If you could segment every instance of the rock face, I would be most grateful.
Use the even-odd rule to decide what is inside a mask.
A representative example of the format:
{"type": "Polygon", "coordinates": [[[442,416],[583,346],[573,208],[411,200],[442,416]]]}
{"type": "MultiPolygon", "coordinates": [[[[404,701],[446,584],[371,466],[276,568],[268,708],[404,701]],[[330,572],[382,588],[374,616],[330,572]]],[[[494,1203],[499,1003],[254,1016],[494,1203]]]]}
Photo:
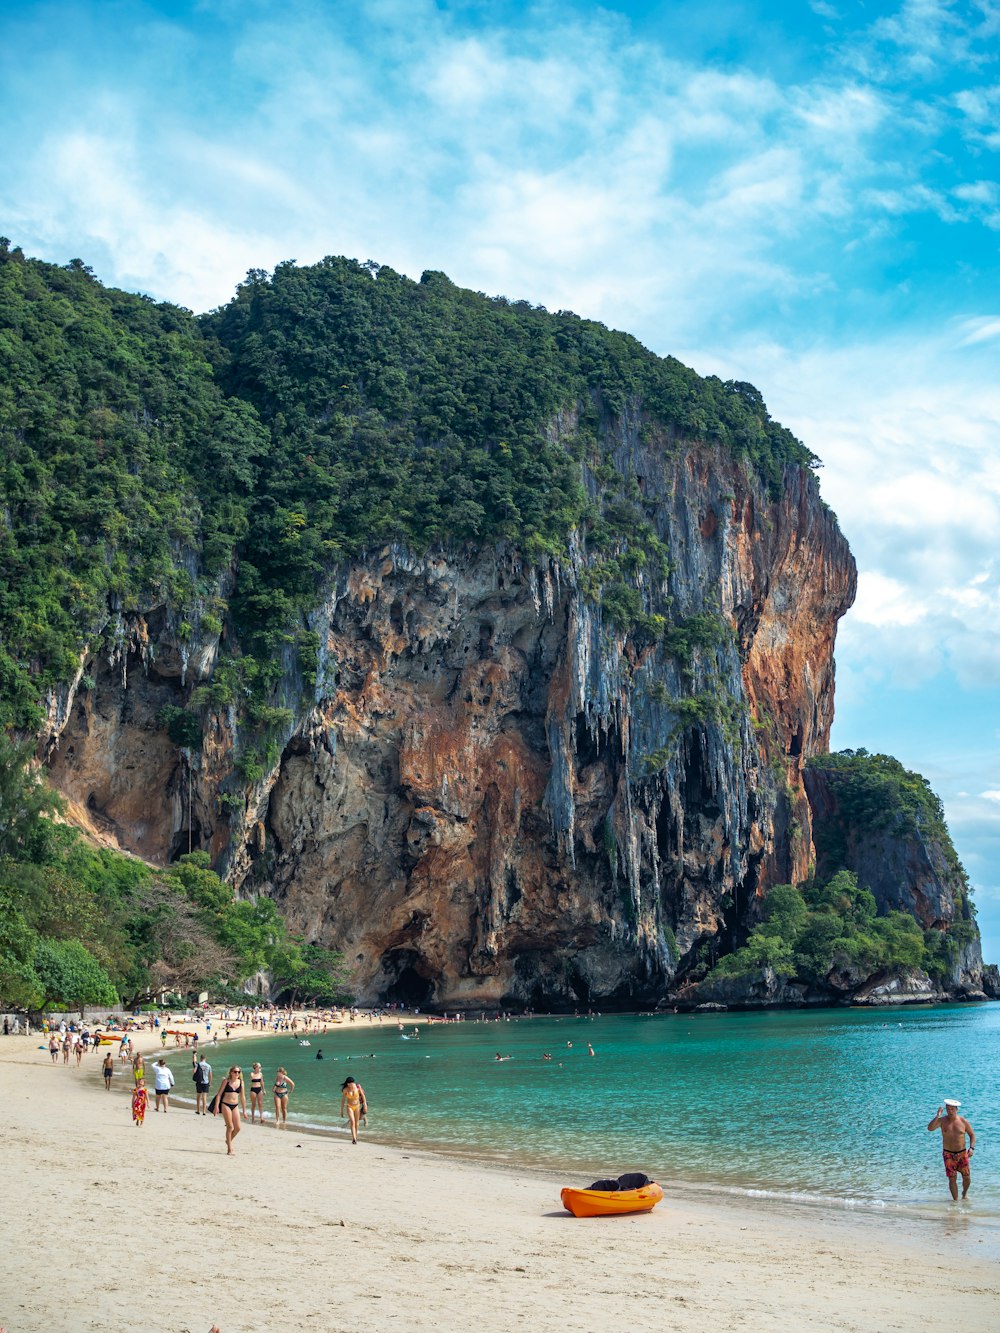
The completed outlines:
{"type": "Polygon", "coordinates": [[[968,992],[978,994],[984,991],[983,961],[965,876],[951,848],[912,821],[899,816],[879,827],[866,827],[844,820],[838,802],[839,773],[822,767],[809,767],[804,775],[818,848],[817,873],[821,878],[843,867],[857,874],[859,884],[873,892],[880,916],[898,910],[913,916],[924,931],[949,931],[961,946],[951,967],[948,983],[952,993],[968,992]],[[836,866],[821,849],[828,844],[837,845],[836,866]]]}
{"type": "Polygon", "coordinates": [[[679,976],[740,943],[770,885],[806,877],[812,850],[810,811],[801,776],[806,757],[827,748],[833,705],[835,624],[855,596],[854,561],[809,472],[789,465],[777,500],[727,452],[665,450],[645,444],[640,423],[625,421],[616,440],[615,465],[638,482],[645,508],[671,555],[663,584],[641,583],[645,607],[677,623],[697,614],[718,619],[718,640],[682,656],[621,633],[603,614],[578,545],[564,561],[530,564],[508,549],[414,555],[390,548],[345,567],[309,620],[322,646],[316,688],[307,692],[290,659],[282,687],[293,718],[281,735],[280,759],[251,784],[233,768],[244,720],[235,707],[209,712],[201,751],[179,751],[160,724],[165,705],[181,706],[198,680],[210,677],[218,643],[195,632],[181,651],[171,626],[156,612],[123,620],[112,660],[86,658],[83,678],[52,703],[47,748],[52,778],[103,835],[156,863],[203,846],[241,892],[274,894],[295,931],[345,951],[359,996],[465,1009],[502,1002],[543,1005],[656,1003],[679,976]]]}

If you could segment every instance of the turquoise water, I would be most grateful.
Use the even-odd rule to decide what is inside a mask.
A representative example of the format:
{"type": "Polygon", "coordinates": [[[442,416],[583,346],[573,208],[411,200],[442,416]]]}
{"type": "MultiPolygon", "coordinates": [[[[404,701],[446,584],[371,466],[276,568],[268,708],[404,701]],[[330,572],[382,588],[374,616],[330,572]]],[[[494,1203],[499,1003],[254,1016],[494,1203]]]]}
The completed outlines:
{"type": "Polygon", "coordinates": [[[661,1180],[835,1201],[854,1206],[920,1208],[947,1199],[938,1135],[925,1130],[944,1096],[957,1096],[981,1140],[973,1160],[976,1213],[1000,1219],[1000,1004],[890,1012],[860,1010],[546,1019],[422,1026],[419,1040],[403,1040],[394,1021],[339,1028],[305,1048],[288,1038],[251,1038],[208,1053],[218,1076],[236,1056],[244,1070],[260,1058],[269,1084],[280,1062],[296,1081],[289,1118],[313,1126],[339,1128],[340,1083],[349,1072],[365,1086],[370,1105],[370,1137],[568,1170],[583,1178],[641,1169],[661,1180]],[[497,1050],[513,1059],[496,1063],[497,1050]]]}

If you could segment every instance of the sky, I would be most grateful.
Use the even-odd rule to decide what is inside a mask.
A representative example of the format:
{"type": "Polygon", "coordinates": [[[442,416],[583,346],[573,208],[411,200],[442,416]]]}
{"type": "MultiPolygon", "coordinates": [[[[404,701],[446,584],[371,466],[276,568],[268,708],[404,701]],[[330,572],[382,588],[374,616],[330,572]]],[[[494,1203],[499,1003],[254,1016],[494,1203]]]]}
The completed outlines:
{"type": "Polygon", "coordinates": [[[439,268],[461,285],[599,319],[707,373],[754,382],[777,417],[822,458],[821,485],[859,561],[859,599],[840,627],[834,745],[894,754],[937,789],[974,888],[987,958],[1000,962],[1000,540],[1000,0],[698,0],[622,0],[608,4],[403,0],[265,4],[252,0],[83,0],[49,4],[0,0],[0,230],[30,254],[62,263],[79,256],[105,281],[203,311],[225,302],[248,269],[339,254],[385,263],[411,276],[439,268]]]}

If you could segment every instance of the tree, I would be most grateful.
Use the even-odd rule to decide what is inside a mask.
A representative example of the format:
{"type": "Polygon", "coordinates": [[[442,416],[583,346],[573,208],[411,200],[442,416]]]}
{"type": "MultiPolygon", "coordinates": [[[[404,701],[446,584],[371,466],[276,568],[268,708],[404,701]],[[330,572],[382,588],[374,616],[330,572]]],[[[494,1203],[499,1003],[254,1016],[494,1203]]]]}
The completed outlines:
{"type": "Polygon", "coordinates": [[[43,988],[34,967],[34,958],[38,936],[25,919],[15,894],[9,886],[0,882],[0,1006],[29,1010],[37,1008],[44,998],[43,988]]]}
{"type": "Polygon", "coordinates": [[[44,853],[51,827],[46,817],[59,810],[62,806],[58,796],[47,787],[39,773],[30,765],[35,753],[30,741],[18,745],[0,730],[0,858],[17,856],[37,861],[44,853]]]}
{"type": "Polygon", "coordinates": [[[764,905],[764,920],[758,929],[768,935],[776,935],[793,944],[805,924],[808,913],[808,909],[800,891],[791,885],[776,885],[770,890],[764,905]]]}
{"type": "Polygon", "coordinates": [[[286,998],[291,1004],[329,1002],[346,1002],[349,998],[347,990],[350,980],[350,972],[340,952],[329,950],[317,944],[304,944],[299,940],[284,939],[273,954],[269,966],[273,994],[286,998]]]}
{"type": "Polygon", "coordinates": [[[214,982],[239,978],[244,972],[239,956],[216,938],[204,910],[190,900],[172,875],[164,875],[149,882],[137,893],[133,908],[132,933],[147,970],[146,988],[167,989],[182,994],[200,990],[214,982]]]}
{"type": "Polygon", "coordinates": [[[79,941],[40,939],[36,945],[33,963],[43,995],[42,1005],[47,1008],[58,1005],[66,1009],[77,1009],[82,1013],[86,1005],[114,1006],[118,1004],[118,995],[108,974],[79,941]]]}

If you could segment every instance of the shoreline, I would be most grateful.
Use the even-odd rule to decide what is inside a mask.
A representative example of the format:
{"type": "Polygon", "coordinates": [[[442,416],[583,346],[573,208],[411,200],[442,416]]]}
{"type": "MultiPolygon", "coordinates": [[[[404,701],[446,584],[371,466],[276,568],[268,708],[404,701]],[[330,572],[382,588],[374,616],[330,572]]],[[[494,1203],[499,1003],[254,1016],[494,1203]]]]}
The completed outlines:
{"type": "MultiPolygon", "coordinates": [[[[469,1138],[439,1132],[432,1124],[414,1123],[390,1115],[389,1127],[376,1111],[373,1125],[364,1130],[361,1137],[385,1147],[484,1167],[525,1172],[549,1178],[556,1174],[575,1183],[627,1169],[659,1170],[665,1192],[691,1193],[724,1206],[743,1200],[804,1209],[809,1213],[833,1213],[878,1220],[881,1225],[938,1225],[949,1210],[946,1190],[939,1195],[920,1188],[894,1189],[887,1179],[866,1190],[863,1180],[799,1175],[783,1182],[779,1176],[750,1169],[713,1172],[702,1163],[688,1175],[682,1188],[671,1185],[659,1150],[639,1147],[639,1156],[612,1154],[613,1169],[596,1169],[592,1148],[535,1149],[530,1135],[509,1148],[511,1140],[489,1135],[469,1138]]],[[[976,1189],[968,1206],[967,1225],[984,1230],[984,1244],[1000,1261],[1000,1202],[991,1186],[985,1197],[976,1189]]],[[[336,1101],[299,1110],[294,1099],[288,1122],[302,1133],[339,1138],[347,1132],[346,1124],[336,1118],[336,1101]]],[[[361,1020],[331,1030],[317,1043],[328,1047],[328,1061],[338,1059],[337,1031],[367,1050],[366,1036],[373,1025],[361,1020]]],[[[267,1067],[288,1058],[279,1050],[286,1040],[299,1040],[280,1033],[276,1055],[274,1034],[244,1031],[242,1040],[259,1040],[272,1048],[260,1055],[267,1067]]],[[[407,1028],[417,1022],[438,1026],[432,1015],[406,1019],[407,1028]]],[[[193,1095],[180,1090],[177,1103],[194,1107],[193,1095]]],[[[222,1042],[214,1048],[218,1067],[224,1067],[222,1042]]],[[[369,1069],[365,1058],[355,1052],[346,1057],[369,1069]]],[[[393,1034],[398,1020],[392,1019],[381,1026],[393,1034]]],[[[337,1076],[359,1070],[350,1062],[337,1076]]],[[[273,1119],[267,1098],[268,1124],[273,1119]]],[[[488,1029],[505,1026],[489,1022],[488,1029]]]]}
{"type": "MultiPolygon", "coordinates": [[[[778,1188],[751,1175],[723,1178],[704,1174],[689,1177],[682,1187],[661,1179],[666,1196],[686,1197],[690,1194],[724,1208],[750,1199],[762,1205],[803,1209],[809,1215],[830,1213],[874,1221],[883,1226],[938,1226],[951,1210],[946,1197],[899,1197],[856,1194],[805,1184],[778,1188]]],[[[505,1153],[494,1145],[463,1143],[392,1129],[387,1131],[379,1123],[363,1131],[362,1138],[378,1146],[444,1161],[462,1162],[485,1169],[526,1173],[543,1178],[561,1177],[575,1181],[595,1175],[592,1158],[536,1152],[524,1147],[505,1153]]],[[[994,1200],[984,1207],[975,1194],[962,1224],[984,1231],[983,1244],[1000,1262],[1000,1212],[994,1200]]],[[[317,1113],[289,1110],[288,1126],[298,1132],[338,1140],[348,1133],[346,1122],[309,1116],[317,1113]]],[[[325,1034],[309,1033],[314,1046],[318,1037],[334,1046],[338,1036],[359,1038],[372,1028],[394,1029],[399,1019],[395,1017],[371,1024],[365,1019],[331,1026],[325,1034]]],[[[234,1029],[231,1041],[274,1041],[276,1033],[234,1029]]],[[[181,1066],[174,1070],[179,1082],[171,1098],[178,1106],[194,1108],[194,1095],[181,1087],[181,1066]]],[[[227,1041],[223,1039],[216,1045],[203,1047],[218,1073],[227,1066],[220,1058],[227,1041]]],[[[406,1027],[441,1024],[435,1016],[422,1014],[405,1018],[406,1027]]],[[[168,1062],[190,1048],[167,1047],[168,1062]]],[[[270,1097],[265,1100],[268,1128],[274,1123],[270,1097]]],[[[278,1041],[299,1040],[302,1034],[279,1033],[278,1041]]],[[[490,1020],[486,1027],[504,1026],[490,1020]]],[[[532,1015],[544,1021],[549,1015],[532,1015]]]]}
{"type": "Polygon", "coordinates": [[[642,1330],[788,1326],[856,1333],[869,1328],[945,1330],[960,1320],[988,1328],[1000,1297],[1000,1279],[986,1240],[959,1209],[928,1222],[856,1213],[768,1199],[705,1197],[707,1192],[668,1182],[663,1204],[650,1215],[588,1221],[570,1218],[560,1206],[558,1173],[363,1139],[356,1155],[345,1136],[292,1124],[277,1133],[246,1126],[234,1157],[225,1157],[221,1125],[190,1114],[149,1114],[142,1129],[133,1128],[126,1099],[106,1096],[95,1056],[86,1056],[81,1071],[52,1065],[36,1037],[0,1039],[0,1080],[11,1115],[4,1156],[9,1197],[19,1200],[0,1223],[0,1323],[10,1333],[123,1327],[141,1273],[141,1309],[152,1299],[168,1327],[206,1333],[214,1319],[225,1333],[259,1333],[279,1327],[406,1329],[512,1329],[529,1319],[534,1330],[628,1325],[642,1330]],[[99,1252],[105,1277],[94,1283],[90,1269],[99,1252]]]}

